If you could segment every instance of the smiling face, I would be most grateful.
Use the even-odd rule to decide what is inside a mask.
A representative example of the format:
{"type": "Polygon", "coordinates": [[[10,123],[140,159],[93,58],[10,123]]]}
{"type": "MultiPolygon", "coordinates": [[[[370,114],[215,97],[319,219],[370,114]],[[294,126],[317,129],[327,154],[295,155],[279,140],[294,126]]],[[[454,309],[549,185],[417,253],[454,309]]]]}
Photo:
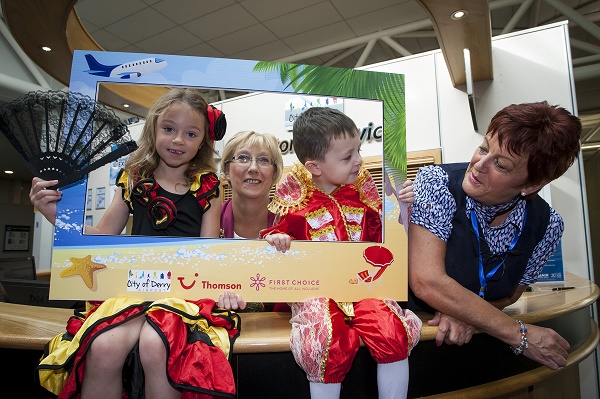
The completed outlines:
{"type": "Polygon", "coordinates": [[[235,160],[231,161],[226,165],[225,176],[231,186],[234,198],[237,197],[268,200],[271,187],[274,183],[275,173],[276,167],[271,163],[259,162],[255,159],[260,158],[271,160],[271,156],[269,150],[258,145],[251,146],[242,146],[235,151],[234,156],[236,158],[243,154],[251,158],[250,162],[245,163],[235,160]]]}
{"type": "Polygon", "coordinates": [[[160,158],[160,164],[175,168],[186,166],[194,157],[203,143],[206,130],[206,118],[188,104],[179,102],[173,104],[169,109],[158,117],[156,123],[156,150],[160,158]]]}
{"type": "Polygon", "coordinates": [[[478,147],[472,157],[463,181],[462,186],[466,194],[481,203],[488,206],[506,203],[522,193],[529,194],[536,191],[539,187],[529,185],[527,168],[528,156],[510,154],[505,147],[499,147],[497,136],[491,137],[489,133],[484,139],[483,143],[478,147]]]}
{"type": "Polygon", "coordinates": [[[331,138],[330,147],[323,160],[310,160],[304,164],[313,175],[315,185],[325,192],[330,193],[341,185],[352,184],[356,181],[360,167],[363,162],[362,156],[360,154],[361,143],[359,135],[351,136],[349,133],[344,136],[339,138],[331,138]]]}

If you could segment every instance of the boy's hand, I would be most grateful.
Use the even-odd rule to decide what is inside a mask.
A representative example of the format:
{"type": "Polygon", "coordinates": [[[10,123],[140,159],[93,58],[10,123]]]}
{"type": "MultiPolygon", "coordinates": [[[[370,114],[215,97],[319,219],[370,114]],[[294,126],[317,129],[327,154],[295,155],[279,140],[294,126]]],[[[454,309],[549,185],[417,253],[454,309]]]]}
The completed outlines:
{"type": "Polygon", "coordinates": [[[414,201],[414,194],[412,184],[413,182],[409,179],[403,183],[402,187],[403,187],[398,193],[398,199],[403,202],[409,204],[409,207],[414,201]]]}
{"type": "Polygon", "coordinates": [[[265,239],[270,245],[275,247],[279,251],[283,253],[290,249],[291,245],[291,238],[289,235],[281,233],[268,234],[270,235],[265,236],[265,239]]]}

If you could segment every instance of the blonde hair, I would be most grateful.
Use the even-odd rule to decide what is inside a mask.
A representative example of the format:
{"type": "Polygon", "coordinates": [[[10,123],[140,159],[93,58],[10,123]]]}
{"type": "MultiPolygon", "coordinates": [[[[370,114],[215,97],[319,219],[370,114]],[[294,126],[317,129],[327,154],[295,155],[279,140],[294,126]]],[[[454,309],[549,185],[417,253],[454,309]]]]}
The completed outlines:
{"type": "Polygon", "coordinates": [[[216,164],[214,158],[214,142],[209,136],[208,105],[200,90],[188,88],[177,88],[169,91],[162,96],[153,104],[148,113],[144,127],[138,142],[138,149],[131,154],[127,160],[124,168],[129,177],[129,187],[133,187],[136,182],[149,176],[159,165],[160,158],[156,150],[156,127],[158,117],[166,113],[173,104],[183,103],[188,105],[206,120],[203,142],[195,157],[191,160],[185,173],[185,177],[188,184],[192,183],[197,175],[204,172],[216,172],[216,164]]]}
{"type": "Polygon", "coordinates": [[[221,162],[221,173],[224,178],[225,173],[235,154],[240,148],[256,146],[263,148],[267,150],[271,159],[273,160],[275,169],[273,177],[273,184],[279,181],[282,175],[283,167],[283,159],[277,138],[273,135],[269,133],[260,133],[253,131],[241,131],[237,133],[226,142],[223,152],[221,162]]]}

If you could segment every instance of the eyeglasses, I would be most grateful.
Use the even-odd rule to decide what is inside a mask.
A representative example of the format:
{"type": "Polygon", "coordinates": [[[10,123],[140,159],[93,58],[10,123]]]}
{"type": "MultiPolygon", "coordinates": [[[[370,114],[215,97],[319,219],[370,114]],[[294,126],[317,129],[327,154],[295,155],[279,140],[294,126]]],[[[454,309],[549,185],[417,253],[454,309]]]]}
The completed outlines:
{"type": "Polygon", "coordinates": [[[254,159],[259,167],[267,167],[275,164],[270,158],[265,156],[253,157],[247,154],[238,154],[240,155],[233,156],[231,160],[244,165],[250,164],[254,159]]]}

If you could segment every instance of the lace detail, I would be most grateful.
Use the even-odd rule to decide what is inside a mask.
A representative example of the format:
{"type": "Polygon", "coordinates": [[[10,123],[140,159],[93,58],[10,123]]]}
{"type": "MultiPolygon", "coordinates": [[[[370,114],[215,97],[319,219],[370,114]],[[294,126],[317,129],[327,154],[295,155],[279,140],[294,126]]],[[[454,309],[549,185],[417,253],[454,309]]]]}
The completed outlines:
{"type": "Polygon", "coordinates": [[[419,341],[422,327],[422,321],[415,313],[408,309],[403,310],[398,304],[397,302],[391,299],[385,299],[384,301],[389,308],[396,314],[405,326],[408,340],[408,354],[409,354],[419,341]]]}
{"type": "Polygon", "coordinates": [[[380,212],[382,204],[382,201],[376,184],[368,170],[361,166],[357,180],[354,185],[360,195],[361,201],[372,209],[376,211],[380,212]]]}
{"type": "Polygon", "coordinates": [[[328,226],[326,227],[316,231],[310,231],[311,240],[314,241],[339,241],[335,233],[335,228],[332,226],[328,226]]]}
{"type": "Polygon", "coordinates": [[[290,321],[292,325],[291,337],[290,342],[291,350],[297,363],[301,366],[306,373],[309,381],[314,382],[323,382],[327,360],[331,343],[332,329],[331,320],[328,303],[328,299],[323,297],[319,297],[291,304],[293,316],[290,321]]]}
{"type": "Polygon", "coordinates": [[[362,233],[363,230],[361,225],[348,225],[347,228],[348,234],[350,241],[354,242],[358,242],[361,241],[362,233]]]}
{"type": "Polygon", "coordinates": [[[346,219],[348,223],[355,223],[359,225],[361,224],[364,216],[365,210],[366,209],[361,208],[342,206],[342,211],[344,212],[346,219]]]}
{"type": "Polygon", "coordinates": [[[305,217],[308,223],[312,229],[318,229],[327,224],[333,221],[333,217],[326,208],[322,208],[316,211],[307,213],[305,217]]]}
{"type": "Polygon", "coordinates": [[[304,208],[316,187],[312,181],[311,175],[302,164],[296,163],[288,174],[277,187],[276,192],[268,207],[268,210],[280,216],[304,208]]]}

